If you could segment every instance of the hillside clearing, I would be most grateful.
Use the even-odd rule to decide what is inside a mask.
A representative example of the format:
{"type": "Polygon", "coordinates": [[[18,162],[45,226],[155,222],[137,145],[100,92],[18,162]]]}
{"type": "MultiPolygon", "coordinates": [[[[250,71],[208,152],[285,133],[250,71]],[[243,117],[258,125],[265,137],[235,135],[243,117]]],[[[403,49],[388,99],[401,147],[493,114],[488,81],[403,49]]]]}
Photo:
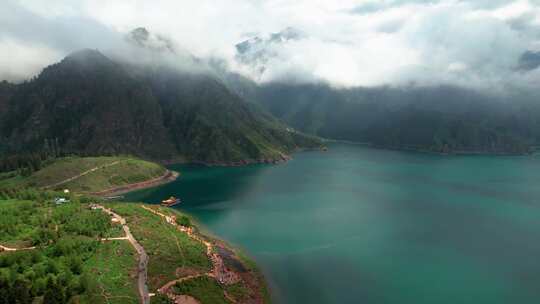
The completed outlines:
{"type": "Polygon", "coordinates": [[[171,177],[171,173],[161,165],[139,159],[127,157],[67,157],[55,160],[47,166],[27,177],[17,175],[4,179],[0,180],[0,187],[14,187],[25,188],[32,187],[50,190],[59,190],[68,189],[72,192],[90,194],[110,191],[111,192],[119,188],[127,188],[129,191],[129,186],[144,183],[150,181],[155,181],[147,186],[151,186],[174,179],[177,175],[171,177]],[[159,180],[163,177],[163,181],[159,180]]]}

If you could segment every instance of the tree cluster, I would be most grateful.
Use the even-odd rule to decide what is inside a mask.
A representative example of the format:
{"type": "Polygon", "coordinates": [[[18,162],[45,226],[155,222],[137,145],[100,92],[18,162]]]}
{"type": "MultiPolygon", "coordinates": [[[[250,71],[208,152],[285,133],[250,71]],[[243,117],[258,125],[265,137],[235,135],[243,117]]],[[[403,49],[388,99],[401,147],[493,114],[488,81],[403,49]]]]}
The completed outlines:
{"type": "Polygon", "coordinates": [[[34,299],[39,297],[43,299],[43,304],[56,304],[67,303],[72,297],[84,293],[88,287],[88,278],[83,269],[83,258],[87,258],[90,247],[97,247],[97,242],[88,243],[72,240],[65,240],[49,248],[41,250],[24,251],[0,255],[0,304],[28,304],[33,303],[34,299]]]}
{"type": "Polygon", "coordinates": [[[109,216],[98,210],[90,210],[84,205],[80,204],[78,199],[73,197],[71,202],[61,205],[56,205],[50,200],[59,193],[51,192],[42,192],[30,189],[13,189],[0,191],[0,199],[14,199],[14,201],[3,202],[0,206],[0,241],[18,241],[37,246],[35,250],[27,250],[0,254],[0,304],[15,303],[25,304],[33,303],[37,299],[43,299],[40,303],[47,304],[68,303],[77,296],[85,293],[88,288],[90,274],[85,271],[85,262],[92,257],[101,245],[99,240],[106,235],[112,226],[109,216]]]}

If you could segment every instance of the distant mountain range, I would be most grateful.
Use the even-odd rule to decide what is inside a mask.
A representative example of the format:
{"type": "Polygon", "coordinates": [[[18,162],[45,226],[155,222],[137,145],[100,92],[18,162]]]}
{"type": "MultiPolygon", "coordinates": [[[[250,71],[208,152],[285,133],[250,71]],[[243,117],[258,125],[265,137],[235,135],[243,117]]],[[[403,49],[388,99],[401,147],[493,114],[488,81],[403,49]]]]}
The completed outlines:
{"type": "Polygon", "coordinates": [[[60,62],[45,68],[40,75],[25,83],[14,85],[4,82],[0,84],[0,132],[2,144],[0,148],[3,154],[38,152],[49,148],[53,142],[64,154],[95,155],[120,154],[127,153],[155,159],[197,161],[209,163],[233,163],[270,162],[282,160],[293,150],[306,147],[319,147],[321,143],[316,139],[294,132],[259,106],[248,103],[227,88],[211,74],[184,72],[164,64],[135,64],[111,59],[96,50],[84,50],[71,54],[60,62]]]}
{"type": "Polygon", "coordinates": [[[496,154],[518,154],[531,153],[540,143],[540,104],[532,96],[520,96],[512,98],[503,98],[486,95],[470,90],[450,86],[397,88],[372,88],[338,89],[322,84],[293,85],[280,83],[273,83],[258,86],[251,98],[264,106],[274,115],[298,130],[325,138],[364,143],[383,148],[449,153],[496,154]]]}
{"type": "MultiPolygon", "coordinates": [[[[453,153],[521,154],[531,152],[540,142],[540,106],[535,94],[521,94],[504,98],[452,86],[392,88],[388,87],[339,89],[326,84],[257,83],[239,74],[230,71],[219,61],[203,61],[182,50],[169,40],[139,28],[130,33],[127,39],[135,49],[145,51],[134,56],[106,56],[96,50],[84,50],[71,54],[60,62],[45,68],[41,74],[22,84],[0,83],[0,156],[54,150],[56,154],[101,155],[128,154],[160,160],[232,164],[281,161],[297,148],[319,148],[322,142],[315,137],[367,143],[379,147],[453,153]],[[183,66],[174,64],[178,58],[182,58],[183,66]]],[[[304,34],[293,29],[288,29],[265,38],[254,38],[236,45],[239,63],[261,67],[270,54],[264,47],[301,39],[304,34]]],[[[534,55],[530,55],[524,66],[533,67],[534,55]]]]}
{"type": "MultiPolygon", "coordinates": [[[[335,88],[322,82],[317,84],[294,84],[277,81],[259,84],[237,74],[221,71],[222,79],[227,86],[245,99],[261,104],[275,116],[300,131],[326,138],[366,143],[379,147],[453,153],[523,154],[532,151],[540,142],[540,101],[534,92],[510,94],[504,97],[453,86],[442,86],[421,87],[417,86],[362,88],[335,88]]],[[[253,67],[265,60],[246,60],[245,53],[260,59],[270,56],[267,50],[271,50],[281,43],[286,43],[289,38],[277,38],[275,43],[270,39],[253,38],[236,46],[238,62],[253,67]]],[[[526,52],[520,60],[520,67],[525,73],[540,66],[538,53],[526,52]]],[[[291,39],[302,39],[292,34],[291,39]]]]}
{"type": "Polygon", "coordinates": [[[257,91],[256,99],[277,117],[299,130],[327,138],[367,143],[380,147],[454,153],[522,154],[530,152],[540,141],[540,105],[537,100],[530,96],[496,97],[461,88],[449,86],[394,88],[374,88],[336,89],[326,85],[292,85],[275,83],[261,86],[257,91]]]}
{"type": "Polygon", "coordinates": [[[280,47],[282,47],[288,43],[307,38],[306,34],[299,30],[291,27],[288,27],[279,32],[273,33],[267,37],[261,36],[256,36],[235,45],[236,51],[236,60],[251,70],[253,75],[260,78],[266,71],[271,60],[279,57],[279,53],[280,47]]]}

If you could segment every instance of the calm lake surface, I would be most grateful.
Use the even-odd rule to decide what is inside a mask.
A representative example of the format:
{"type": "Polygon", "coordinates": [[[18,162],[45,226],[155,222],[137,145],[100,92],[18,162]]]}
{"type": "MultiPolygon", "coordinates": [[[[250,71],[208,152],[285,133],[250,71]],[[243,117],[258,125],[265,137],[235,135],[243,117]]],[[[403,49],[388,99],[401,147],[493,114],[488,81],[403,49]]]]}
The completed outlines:
{"type": "Polygon", "coordinates": [[[181,197],[184,202],[179,208],[193,215],[215,235],[243,248],[258,262],[270,282],[275,303],[316,303],[455,304],[540,303],[540,157],[443,156],[372,149],[360,146],[336,144],[327,152],[296,153],[294,161],[278,166],[256,166],[237,168],[211,168],[191,166],[171,166],[183,174],[178,181],[161,187],[129,194],[128,199],[156,203],[171,195],[181,197]]]}

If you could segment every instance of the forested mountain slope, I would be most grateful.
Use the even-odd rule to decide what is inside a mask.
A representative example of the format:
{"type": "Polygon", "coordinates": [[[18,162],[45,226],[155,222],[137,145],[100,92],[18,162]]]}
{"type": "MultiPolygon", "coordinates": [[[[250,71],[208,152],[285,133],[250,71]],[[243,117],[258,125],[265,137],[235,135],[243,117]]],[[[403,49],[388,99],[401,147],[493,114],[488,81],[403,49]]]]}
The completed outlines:
{"type": "MultiPolygon", "coordinates": [[[[5,117],[1,127],[2,146],[5,154],[47,151],[53,146],[64,154],[101,155],[127,153],[160,160],[178,159],[216,163],[226,163],[246,161],[272,161],[282,159],[285,154],[299,147],[298,143],[316,146],[320,144],[315,140],[305,140],[302,135],[288,132],[286,127],[263,110],[247,103],[209,75],[185,72],[163,66],[138,66],[112,60],[95,50],[84,50],[72,54],[60,62],[48,67],[37,77],[14,88],[14,96],[6,96],[0,87],[0,100],[5,117]]],[[[8,83],[2,87],[12,87],[8,83]]]]}
{"type": "Polygon", "coordinates": [[[336,89],[322,84],[293,85],[273,83],[259,86],[253,99],[264,105],[271,113],[301,131],[328,138],[370,143],[377,146],[404,149],[427,150],[439,152],[512,154],[529,152],[540,141],[540,110],[532,96],[495,97],[462,88],[446,86],[428,87],[336,89]]]}

